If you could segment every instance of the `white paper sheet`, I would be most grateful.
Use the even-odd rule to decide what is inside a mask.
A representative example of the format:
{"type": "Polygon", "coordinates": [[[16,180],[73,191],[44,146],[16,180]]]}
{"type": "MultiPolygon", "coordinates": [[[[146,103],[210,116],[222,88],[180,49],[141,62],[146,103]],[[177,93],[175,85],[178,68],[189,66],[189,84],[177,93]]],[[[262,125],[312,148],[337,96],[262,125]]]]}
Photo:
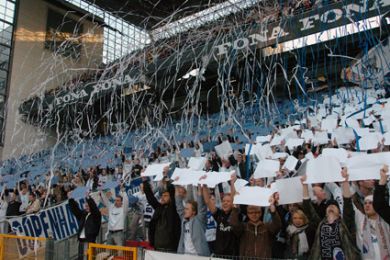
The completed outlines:
{"type": "Polygon", "coordinates": [[[327,132],[322,132],[316,131],[314,136],[314,140],[313,141],[315,145],[327,144],[329,141],[329,140],[327,132]]]}
{"type": "Polygon", "coordinates": [[[372,179],[379,180],[380,178],[380,169],[384,166],[380,165],[375,166],[369,167],[354,169],[348,169],[349,179],[350,181],[367,180],[374,180],[372,179]]]}
{"type": "Polygon", "coordinates": [[[304,139],[295,138],[291,138],[286,141],[286,146],[291,150],[293,150],[295,147],[302,146],[302,145],[304,141],[304,139]]]}
{"type": "Polygon", "coordinates": [[[347,160],[347,164],[346,164],[349,170],[352,169],[361,169],[370,167],[374,167],[378,166],[382,167],[386,164],[390,166],[390,152],[381,152],[383,153],[364,154],[364,153],[354,156],[353,156],[347,160]]]}
{"type": "Polygon", "coordinates": [[[288,153],[282,152],[277,152],[273,154],[272,157],[273,160],[283,158],[287,158],[289,156],[288,153]]]}
{"type": "Polygon", "coordinates": [[[306,160],[310,160],[314,159],[314,156],[312,152],[308,152],[310,153],[305,154],[305,158],[306,160]]]}
{"type": "Polygon", "coordinates": [[[373,134],[369,134],[364,136],[359,139],[359,146],[360,150],[365,151],[373,149],[377,149],[380,141],[378,139],[377,135],[373,134]]]}
{"type": "Polygon", "coordinates": [[[217,154],[220,158],[225,158],[233,154],[233,150],[230,143],[227,141],[225,141],[219,145],[215,146],[215,150],[217,154]]]}
{"type": "Polygon", "coordinates": [[[340,164],[338,160],[332,157],[326,157],[320,156],[320,157],[308,161],[306,168],[306,174],[307,178],[306,183],[310,184],[311,183],[319,183],[336,182],[340,182],[345,180],[341,175],[341,168],[340,164]]]}
{"type": "Polygon", "coordinates": [[[349,127],[353,128],[354,129],[360,129],[361,127],[358,121],[354,118],[346,118],[345,122],[348,126],[349,127]]]}
{"type": "Polygon", "coordinates": [[[301,136],[303,139],[304,137],[305,142],[308,143],[308,142],[313,140],[314,139],[314,135],[312,131],[310,130],[306,130],[308,129],[304,130],[301,136]]]}
{"type": "Polygon", "coordinates": [[[298,159],[293,156],[289,156],[285,162],[282,168],[284,168],[290,171],[293,171],[295,168],[298,162],[298,159]]]}
{"type": "Polygon", "coordinates": [[[272,189],[265,188],[259,187],[244,187],[240,190],[239,194],[236,194],[234,198],[234,204],[243,205],[253,205],[258,206],[265,207],[270,205],[269,201],[274,192],[272,189]]]}
{"type": "Polygon", "coordinates": [[[299,175],[298,177],[279,179],[275,182],[275,187],[277,190],[279,194],[279,205],[282,205],[295,203],[299,203],[303,201],[303,189],[302,184],[300,178],[301,178],[299,175]]]}
{"type": "Polygon", "coordinates": [[[373,116],[369,116],[369,117],[363,119],[363,122],[365,126],[369,126],[371,124],[376,120],[373,116]]]}
{"type": "Polygon", "coordinates": [[[255,148],[255,153],[258,159],[261,160],[271,158],[273,154],[270,144],[266,144],[262,146],[259,143],[255,148]]]}
{"type": "Polygon", "coordinates": [[[352,128],[338,127],[340,128],[335,129],[332,135],[332,138],[335,138],[337,143],[340,145],[344,144],[348,144],[354,140],[355,138],[355,136],[352,128]]]}
{"type": "Polygon", "coordinates": [[[183,186],[188,185],[196,185],[200,182],[200,178],[205,175],[206,175],[206,172],[202,171],[196,171],[189,169],[180,169],[177,173],[176,171],[177,167],[175,170],[175,171],[171,178],[176,181],[171,184],[175,185],[179,185],[183,186]],[[175,180],[176,178],[177,176],[179,180],[175,180]]]}
{"type": "MultiPolygon", "coordinates": [[[[252,146],[250,150],[250,155],[255,155],[257,150],[256,146],[257,146],[256,144],[252,144],[252,146]]],[[[245,153],[248,154],[250,146],[250,144],[246,144],[245,149],[245,153]]],[[[259,144],[260,146],[262,145],[260,144],[259,144]]]]}
{"type": "Polygon", "coordinates": [[[328,116],[328,117],[321,122],[321,129],[330,133],[337,127],[337,118],[328,116]]]}
{"type": "Polygon", "coordinates": [[[322,156],[334,157],[335,158],[341,163],[346,163],[348,157],[348,153],[345,149],[341,148],[324,148],[322,151],[322,156]]]}
{"type": "Polygon", "coordinates": [[[271,138],[271,135],[266,135],[268,136],[257,136],[256,139],[256,143],[260,143],[269,142],[271,138]]]}
{"type": "Polygon", "coordinates": [[[158,175],[163,173],[164,168],[169,166],[171,164],[169,163],[165,163],[161,164],[154,164],[148,165],[144,172],[141,173],[141,176],[145,177],[154,176],[158,175]]]}
{"type": "Polygon", "coordinates": [[[258,164],[254,173],[254,178],[274,177],[276,176],[276,172],[279,171],[279,167],[280,165],[279,161],[274,160],[270,160],[266,159],[268,160],[261,160],[258,164]]]}
{"type": "Polygon", "coordinates": [[[284,137],[283,136],[275,135],[271,141],[270,144],[272,146],[280,145],[281,143],[284,139],[284,137]]]}
{"type": "Polygon", "coordinates": [[[390,132],[388,132],[383,135],[384,139],[384,145],[390,145],[390,132]]]}
{"type": "Polygon", "coordinates": [[[358,136],[362,137],[366,136],[370,134],[370,129],[368,128],[354,128],[354,130],[358,136]]]}
{"type": "Polygon", "coordinates": [[[248,183],[249,182],[243,179],[237,179],[234,184],[235,189],[238,193],[243,187],[245,187],[248,183]]]}
{"type": "Polygon", "coordinates": [[[204,167],[207,160],[207,158],[203,157],[191,157],[188,163],[188,167],[191,169],[196,170],[203,170],[204,167]]]}
{"type": "Polygon", "coordinates": [[[235,172],[233,171],[229,172],[207,172],[206,175],[207,177],[198,182],[200,183],[198,184],[204,184],[208,186],[209,188],[213,188],[220,183],[228,182],[231,178],[231,175],[235,172]]]}

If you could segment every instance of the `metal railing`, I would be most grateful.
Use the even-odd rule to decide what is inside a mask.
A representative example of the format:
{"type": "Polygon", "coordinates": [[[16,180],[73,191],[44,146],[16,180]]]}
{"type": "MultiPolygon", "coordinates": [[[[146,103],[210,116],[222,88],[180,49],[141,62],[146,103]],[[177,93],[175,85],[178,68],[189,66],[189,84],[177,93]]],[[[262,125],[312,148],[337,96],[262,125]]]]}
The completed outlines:
{"type": "Polygon", "coordinates": [[[108,259],[127,260],[136,260],[137,258],[137,248],[128,247],[122,246],[118,246],[106,245],[102,244],[90,243],[88,246],[88,260],[108,259]]]}

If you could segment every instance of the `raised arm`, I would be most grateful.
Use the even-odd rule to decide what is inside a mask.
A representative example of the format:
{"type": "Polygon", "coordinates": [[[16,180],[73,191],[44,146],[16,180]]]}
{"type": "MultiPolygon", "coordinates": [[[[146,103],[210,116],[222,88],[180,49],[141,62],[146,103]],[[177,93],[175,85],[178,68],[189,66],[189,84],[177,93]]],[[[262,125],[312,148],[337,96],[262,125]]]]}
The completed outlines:
{"type": "Polygon", "coordinates": [[[381,176],[379,182],[375,187],[373,199],[373,206],[376,212],[389,224],[390,224],[390,207],[388,203],[388,201],[386,201],[386,194],[385,196],[386,191],[387,177],[388,179],[387,174],[389,171],[389,169],[387,165],[383,165],[385,166],[380,170],[380,174],[381,176]]]}
{"type": "Polygon", "coordinates": [[[148,181],[144,181],[143,183],[144,187],[144,192],[148,202],[151,206],[155,209],[161,206],[161,205],[156,198],[153,193],[150,183],[148,181]]]}
{"type": "Polygon", "coordinates": [[[77,203],[73,198],[69,198],[69,200],[68,201],[70,210],[72,213],[76,218],[79,222],[82,217],[82,212],[79,207],[77,203]]]}
{"type": "Polygon", "coordinates": [[[355,214],[351,197],[352,197],[351,191],[350,190],[349,177],[348,172],[346,167],[344,167],[341,172],[342,176],[345,180],[341,183],[343,196],[344,200],[343,207],[343,216],[344,222],[347,226],[348,229],[352,236],[353,237],[357,236],[356,235],[355,214]]]}
{"type": "Polygon", "coordinates": [[[122,203],[125,214],[129,213],[128,212],[129,204],[129,198],[127,193],[124,187],[123,182],[120,186],[120,191],[119,193],[122,198],[122,203]]]}
{"type": "Polygon", "coordinates": [[[303,205],[302,205],[304,213],[308,216],[310,225],[317,226],[320,222],[321,220],[314,208],[311,202],[309,194],[308,184],[303,183],[306,181],[306,176],[302,176],[301,179],[301,180],[303,187],[303,205]]]}
{"type": "Polygon", "coordinates": [[[202,191],[203,199],[206,205],[212,214],[215,214],[217,210],[217,209],[215,205],[210,199],[210,193],[209,188],[204,185],[202,188],[202,191]]]}
{"type": "Polygon", "coordinates": [[[231,176],[230,184],[231,194],[231,195],[233,199],[236,193],[235,185],[234,185],[237,179],[237,176],[235,171],[231,176]]]}
{"type": "Polygon", "coordinates": [[[282,226],[281,220],[279,215],[277,211],[276,212],[275,200],[273,197],[271,200],[271,204],[269,208],[270,214],[271,212],[271,218],[272,216],[271,222],[265,224],[266,227],[271,233],[276,235],[280,230],[282,226]]]}
{"type": "Polygon", "coordinates": [[[244,225],[239,219],[239,209],[237,208],[233,208],[230,216],[230,220],[229,221],[232,227],[232,229],[235,235],[239,237],[243,234],[244,230],[244,225]]]}
{"type": "Polygon", "coordinates": [[[202,193],[203,191],[201,186],[199,184],[197,193],[198,211],[198,217],[205,225],[207,222],[207,207],[204,201],[204,199],[202,193]]]}
{"type": "Polygon", "coordinates": [[[92,198],[88,196],[86,199],[88,205],[90,209],[91,214],[96,217],[100,217],[101,215],[100,211],[97,206],[93,198],[92,198]]]}
{"type": "Polygon", "coordinates": [[[176,210],[181,219],[185,218],[184,217],[184,207],[183,202],[184,198],[180,195],[179,191],[180,187],[177,186],[175,189],[176,189],[175,200],[176,206],[176,210]]]}

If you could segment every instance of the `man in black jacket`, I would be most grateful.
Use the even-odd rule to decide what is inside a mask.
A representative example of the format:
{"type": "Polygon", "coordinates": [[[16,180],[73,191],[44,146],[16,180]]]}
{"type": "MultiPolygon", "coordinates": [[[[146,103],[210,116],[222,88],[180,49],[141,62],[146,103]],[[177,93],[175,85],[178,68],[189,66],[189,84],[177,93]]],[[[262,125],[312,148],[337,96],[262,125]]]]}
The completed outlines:
{"type": "Polygon", "coordinates": [[[167,183],[166,189],[163,190],[160,202],[157,200],[153,193],[152,188],[148,181],[143,182],[144,187],[144,191],[148,202],[155,210],[154,214],[150,222],[149,229],[149,240],[152,246],[157,250],[172,252],[177,252],[177,250],[181,232],[181,221],[179,216],[176,210],[175,197],[175,189],[173,185],[169,183],[167,183]]]}
{"type": "Polygon", "coordinates": [[[93,199],[88,196],[84,205],[84,210],[80,209],[77,203],[73,198],[69,198],[69,206],[72,213],[78,221],[79,225],[78,236],[79,244],[78,259],[82,260],[84,256],[84,252],[86,251],[87,247],[90,242],[94,243],[96,241],[96,237],[98,236],[101,224],[101,214],[96,204],[93,199]]]}
{"type": "Polygon", "coordinates": [[[9,217],[17,216],[21,215],[20,208],[21,204],[22,203],[16,200],[16,194],[13,192],[9,192],[7,189],[5,192],[5,196],[9,196],[8,207],[7,206],[6,216],[9,217]]]}

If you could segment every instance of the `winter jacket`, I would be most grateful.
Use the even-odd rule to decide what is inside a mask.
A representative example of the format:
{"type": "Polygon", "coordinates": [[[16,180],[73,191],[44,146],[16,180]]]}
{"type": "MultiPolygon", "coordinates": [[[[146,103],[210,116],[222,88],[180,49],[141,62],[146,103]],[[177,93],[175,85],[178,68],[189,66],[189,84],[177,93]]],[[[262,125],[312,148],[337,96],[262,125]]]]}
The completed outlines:
{"type": "Polygon", "coordinates": [[[377,184],[375,188],[374,193],[373,206],[376,212],[389,224],[390,224],[390,207],[388,203],[388,198],[384,195],[386,195],[386,185],[381,185],[377,184]]]}
{"type": "Polygon", "coordinates": [[[90,214],[87,219],[88,212],[80,209],[77,203],[74,199],[69,199],[69,206],[72,213],[75,216],[79,223],[78,238],[80,241],[80,235],[84,227],[85,229],[85,240],[83,241],[90,242],[95,242],[100,230],[101,222],[101,214],[95,202],[92,198],[87,198],[86,201],[88,203],[90,210],[90,214]]]}
{"type": "MultiPolygon", "coordinates": [[[[355,216],[352,203],[352,199],[344,197],[343,213],[343,217],[340,221],[340,235],[342,247],[346,260],[350,260],[361,259],[359,251],[356,246],[356,235],[355,216]]],[[[320,229],[322,224],[325,223],[326,219],[325,217],[321,222],[321,220],[314,209],[311,203],[310,199],[304,199],[303,204],[303,210],[306,215],[309,219],[309,224],[317,226],[316,234],[313,245],[311,250],[309,259],[321,259],[320,244],[320,229]]]]}
{"type": "Polygon", "coordinates": [[[177,250],[180,237],[181,225],[181,221],[179,216],[176,210],[175,197],[175,190],[173,185],[169,184],[167,188],[170,195],[171,200],[169,204],[165,205],[160,204],[154,195],[152,189],[150,185],[147,181],[144,181],[144,190],[148,203],[152,206],[155,211],[149,225],[149,239],[151,244],[154,248],[158,250],[165,251],[176,252],[177,250]]]}
{"type": "Polygon", "coordinates": [[[270,223],[266,223],[260,222],[259,224],[255,225],[249,222],[243,223],[239,221],[239,213],[238,209],[233,209],[231,216],[230,222],[233,228],[233,232],[240,238],[240,256],[246,256],[264,258],[272,258],[272,242],[275,235],[279,232],[281,227],[281,223],[280,216],[275,212],[271,214],[272,220],[270,223]]]}

